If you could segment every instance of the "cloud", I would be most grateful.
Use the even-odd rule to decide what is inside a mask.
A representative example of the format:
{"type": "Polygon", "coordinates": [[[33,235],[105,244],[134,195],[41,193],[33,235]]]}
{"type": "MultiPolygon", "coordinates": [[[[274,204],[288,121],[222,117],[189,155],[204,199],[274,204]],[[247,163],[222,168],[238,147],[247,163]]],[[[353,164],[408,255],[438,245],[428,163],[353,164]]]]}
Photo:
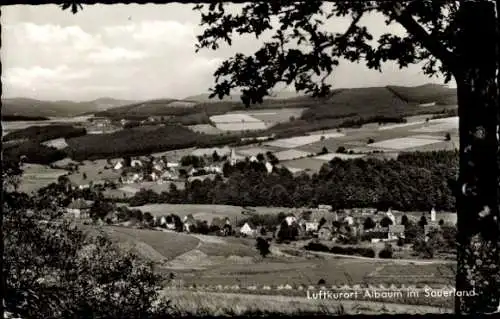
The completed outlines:
{"type": "Polygon", "coordinates": [[[59,25],[49,24],[39,25],[32,23],[20,23],[7,28],[8,33],[12,33],[12,36],[18,41],[22,43],[31,43],[41,45],[69,45],[74,49],[83,51],[92,49],[92,48],[100,44],[100,37],[88,33],[78,26],[68,26],[64,27],[59,25]]]}
{"type": "Polygon", "coordinates": [[[61,65],[54,69],[45,68],[37,66],[29,68],[14,67],[5,70],[2,80],[14,86],[26,87],[39,86],[46,86],[52,84],[58,84],[61,82],[71,81],[81,79],[89,78],[91,75],[91,71],[89,70],[76,71],[72,70],[66,65],[61,65]]]}
{"type": "Polygon", "coordinates": [[[196,34],[199,28],[197,25],[190,23],[182,23],[175,21],[166,21],[152,20],[150,21],[145,21],[123,25],[117,25],[104,27],[104,34],[110,37],[120,37],[125,36],[143,44],[147,43],[152,44],[165,44],[177,46],[182,46],[194,44],[196,34]]]}
{"type": "Polygon", "coordinates": [[[123,61],[129,61],[140,60],[145,58],[148,56],[145,52],[130,50],[124,48],[118,47],[110,48],[104,47],[95,52],[91,52],[87,57],[89,61],[96,63],[117,63],[123,61]]]}

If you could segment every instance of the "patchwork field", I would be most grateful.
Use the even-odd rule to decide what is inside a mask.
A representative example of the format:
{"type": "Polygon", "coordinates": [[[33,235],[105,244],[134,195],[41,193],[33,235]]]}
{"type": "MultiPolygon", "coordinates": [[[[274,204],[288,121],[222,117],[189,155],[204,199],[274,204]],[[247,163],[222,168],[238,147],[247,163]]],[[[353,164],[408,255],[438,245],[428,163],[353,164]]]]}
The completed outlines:
{"type": "Polygon", "coordinates": [[[308,135],[284,139],[280,139],[270,142],[264,144],[266,145],[284,148],[293,148],[302,146],[316,142],[321,141],[319,140],[325,139],[336,138],[344,136],[344,133],[331,132],[333,133],[322,134],[308,135]]]}
{"type": "Polygon", "coordinates": [[[35,191],[48,185],[51,183],[56,182],[59,177],[67,173],[65,170],[48,168],[47,166],[34,164],[26,164],[22,167],[23,173],[19,187],[22,192],[30,193],[35,191]]]}
{"type": "Polygon", "coordinates": [[[439,143],[440,141],[434,138],[430,139],[426,138],[420,138],[416,135],[417,136],[411,137],[397,138],[378,142],[367,145],[370,147],[380,148],[384,149],[401,150],[412,148],[418,148],[416,147],[426,146],[430,144],[439,143]]]}
{"type": "Polygon", "coordinates": [[[267,128],[266,124],[263,121],[249,115],[241,113],[230,113],[232,114],[217,115],[209,117],[211,121],[214,122],[217,128],[223,131],[235,131],[258,130],[263,130],[267,128]]]}
{"type": "Polygon", "coordinates": [[[238,153],[245,156],[258,156],[256,155],[261,154],[265,155],[268,151],[272,151],[272,150],[268,148],[254,147],[250,147],[252,148],[238,149],[238,153]]]}
{"type": "Polygon", "coordinates": [[[361,158],[367,155],[362,154],[353,154],[335,153],[330,153],[326,154],[314,157],[314,159],[322,160],[324,161],[328,161],[328,162],[335,158],[338,158],[343,160],[347,160],[361,158]]]}
{"type": "Polygon", "coordinates": [[[274,124],[288,122],[292,118],[300,118],[305,108],[287,108],[285,109],[269,109],[258,111],[250,111],[245,113],[268,124],[274,124]]]}
{"type": "Polygon", "coordinates": [[[298,159],[306,157],[312,153],[302,151],[295,149],[290,149],[288,150],[282,151],[274,153],[274,154],[278,160],[283,161],[298,159]]]}
{"type": "Polygon", "coordinates": [[[449,117],[451,118],[446,118],[433,120],[429,121],[429,124],[423,127],[412,130],[412,132],[432,133],[435,132],[458,131],[458,117],[449,117]]]}

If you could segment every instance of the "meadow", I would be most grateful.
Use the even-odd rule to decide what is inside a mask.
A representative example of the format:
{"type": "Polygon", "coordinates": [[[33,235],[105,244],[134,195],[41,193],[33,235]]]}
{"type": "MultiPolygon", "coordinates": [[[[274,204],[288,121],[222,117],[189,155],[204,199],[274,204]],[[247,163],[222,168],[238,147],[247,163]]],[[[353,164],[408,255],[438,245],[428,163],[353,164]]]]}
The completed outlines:
{"type": "Polygon", "coordinates": [[[20,191],[24,192],[29,193],[36,191],[50,184],[51,183],[56,182],[59,177],[68,173],[64,170],[58,169],[53,169],[48,167],[44,165],[32,164],[26,164],[22,166],[23,174],[21,178],[20,187],[20,191]]]}
{"type": "Polygon", "coordinates": [[[181,315],[212,314],[218,316],[244,315],[250,313],[254,316],[258,314],[291,315],[303,314],[318,315],[324,315],[387,314],[419,314],[442,313],[450,313],[451,309],[440,307],[410,305],[381,302],[350,300],[308,300],[305,291],[298,296],[290,296],[263,294],[247,294],[212,292],[201,292],[173,289],[165,289],[163,294],[171,300],[176,314],[181,315]]]}
{"type": "Polygon", "coordinates": [[[192,204],[150,204],[146,205],[133,207],[134,209],[138,209],[144,212],[149,212],[154,216],[162,216],[174,213],[175,214],[182,218],[191,214],[195,218],[201,220],[206,220],[209,222],[216,217],[223,218],[228,217],[234,222],[246,218],[246,216],[243,212],[251,212],[261,214],[277,214],[283,211],[287,211],[287,208],[273,207],[246,207],[226,205],[214,205],[192,204]]]}

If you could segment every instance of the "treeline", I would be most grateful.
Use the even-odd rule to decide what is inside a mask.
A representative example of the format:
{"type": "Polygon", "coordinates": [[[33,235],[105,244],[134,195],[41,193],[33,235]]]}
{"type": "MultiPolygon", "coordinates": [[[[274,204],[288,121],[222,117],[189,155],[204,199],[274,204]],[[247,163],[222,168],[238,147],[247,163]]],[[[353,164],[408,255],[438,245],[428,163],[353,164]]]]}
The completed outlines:
{"type": "Polygon", "coordinates": [[[2,115],[1,118],[2,121],[7,121],[5,122],[14,121],[42,121],[49,120],[49,118],[41,116],[37,116],[17,115],[2,115]]]}
{"type": "Polygon", "coordinates": [[[23,139],[29,140],[31,142],[39,142],[39,143],[50,140],[60,138],[69,138],[82,136],[86,134],[86,130],[83,128],[78,128],[71,125],[63,124],[53,124],[55,125],[39,126],[31,126],[24,129],[16,130],[8,133],[4,138],[5,141],[23,139]]]}
{"type": "Polygon", "coordinates": [[[93,159],[115,157],[136,156],[171,150],[193,147],[207,147],[232,144],[240,141],[239,136],[227,135],[206,135],[194,132],[187,128],[179,125],[167,125],[145,130],[141,127],[133,128],[120,131],[109,134],[93,135],[88,135],[70,139],[66,139],[69,146],[68,150],[68,154],[72,159],[77,160],[93,159]]]}
{"type": "Polygon", "coordinates": [[[147,203],[174,203],[219,204],[252,206],[299,207],[314,207],[320,204],[330,204],[336,209],[359,207],[374,207],[384,210],[390,207],[406,211],[426,211],[434,207],[439,210],[455,210],[455,199],[450,188],[450,183],[455,180],[458,167],[458,155],[454,152],[440,151],[438,152],[414,153],[404,154],[395,160],[359,159],[346,161],[335,159],[323,166],[319,173],[310,176],[306,174],[295,176],[285,168],[276,168],[271,175],[267,173],[263,163],[241,163],[236,167],[224,166],[225,180],[220,177],[214,179],[196,180],[187,184],[184,190],[173,188],[160,194],[148,194],[138,193],[130,202],[139,205],[147,203]]]}
{"type": "Polygon", "coordinates": [[[15,162],[19,162],[22,158],[24,162],[37,164],[48,165],[54,162],[62,159],[66,157],[66,154],[64,150],[59,150],[53,147],[46,146],[35,141],[27,141],[4,149],[3,152],[4,158],[7,160],[11,160],[15,162]]]}

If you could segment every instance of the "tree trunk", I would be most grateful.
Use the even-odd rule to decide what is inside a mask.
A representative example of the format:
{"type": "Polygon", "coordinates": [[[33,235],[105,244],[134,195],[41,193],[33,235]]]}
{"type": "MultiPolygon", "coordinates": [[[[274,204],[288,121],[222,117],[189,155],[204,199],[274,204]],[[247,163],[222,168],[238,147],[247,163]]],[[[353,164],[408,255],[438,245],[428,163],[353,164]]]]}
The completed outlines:
{"type": "Polygon", "coordinates": [[[456,285],[455,312],[461,314],[496,312],[500,300],[499,259],[499,220],[498,193],[499,187],[498,160],[498,118],[499,112],[497,75],[498,61],[496,33],[497,27],[494,4],[490,2],[471,2],[461,4],[461,18],[459,34],[461,47],[457,48],[459,70],[455,72],[458,96],[460,147],[460,170],[457,191],[458,236],[457,240],[458,252],[456,285]]]}

